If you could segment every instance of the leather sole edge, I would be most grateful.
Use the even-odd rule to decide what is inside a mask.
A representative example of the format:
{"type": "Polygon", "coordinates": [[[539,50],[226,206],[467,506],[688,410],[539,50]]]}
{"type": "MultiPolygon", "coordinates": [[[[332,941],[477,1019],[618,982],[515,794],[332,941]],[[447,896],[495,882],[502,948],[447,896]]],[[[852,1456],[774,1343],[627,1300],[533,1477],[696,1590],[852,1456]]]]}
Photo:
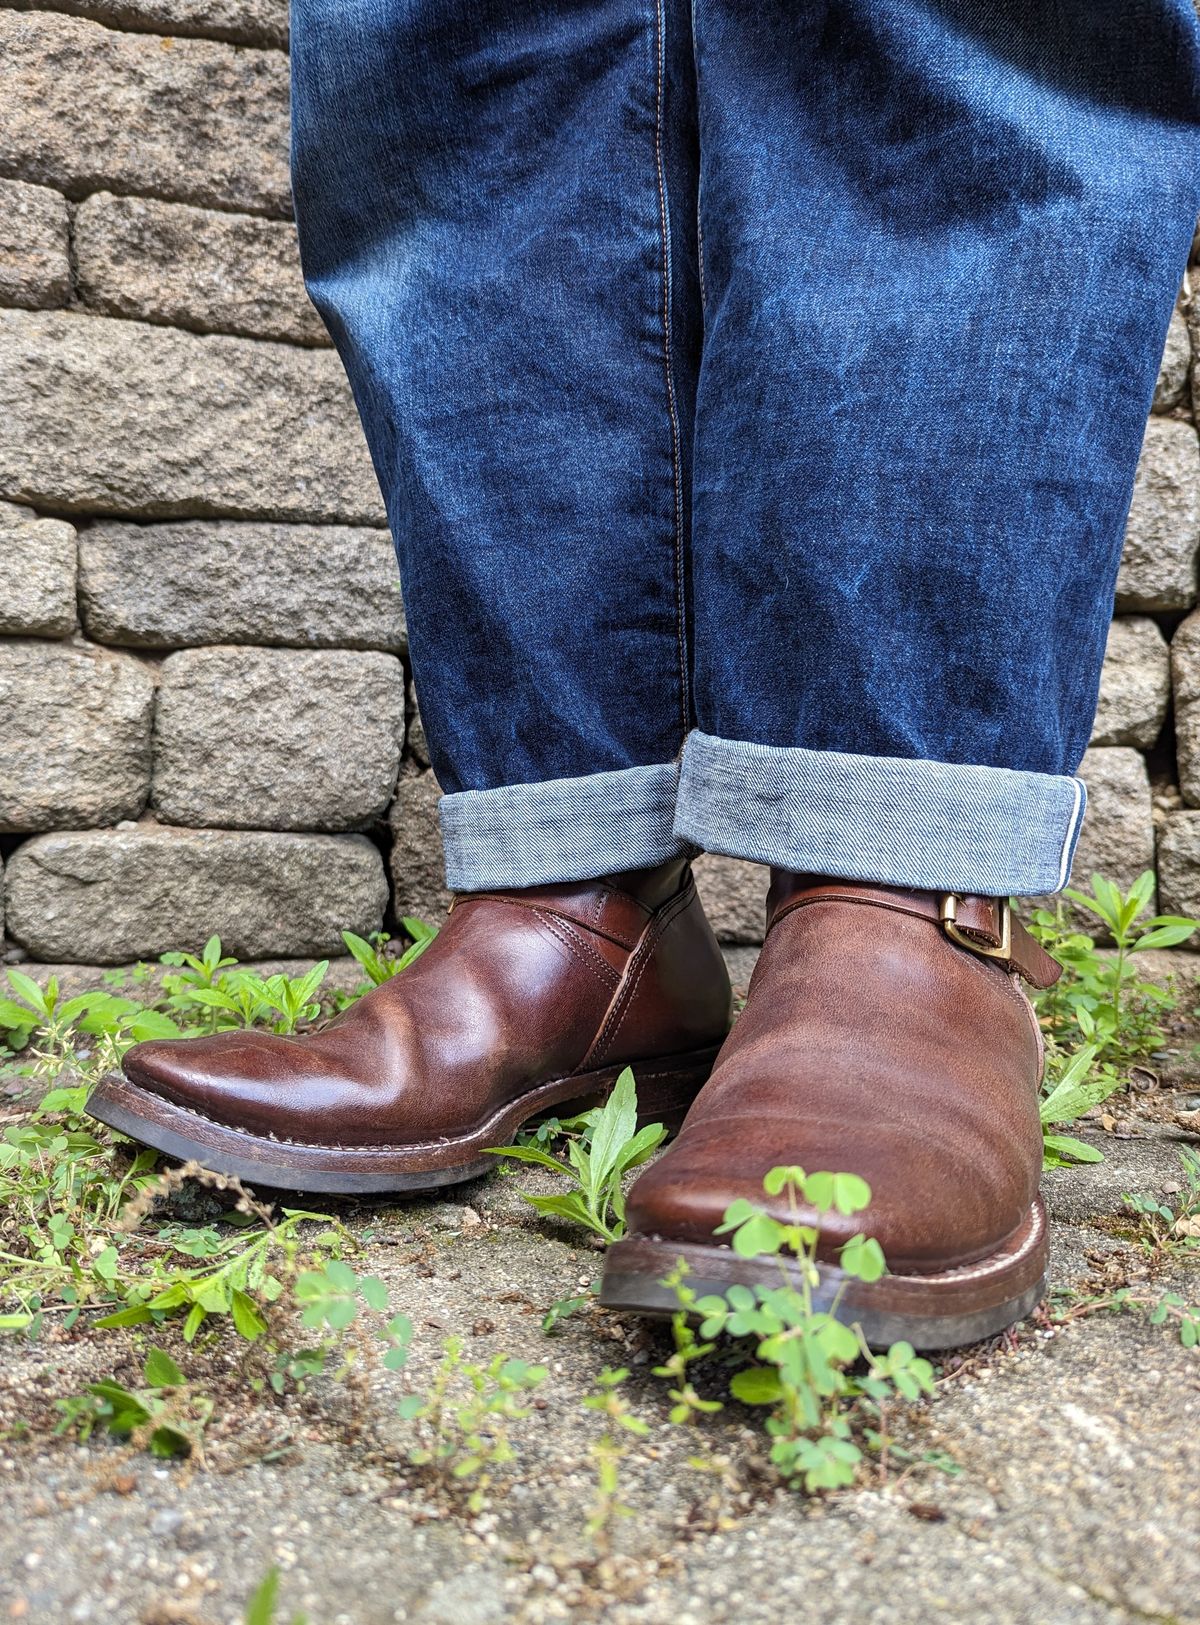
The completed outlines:
{"type": "Polygon", "coordinates": [[[325,1145],[281,1139],[224,1124],[174,1103],[132,1081],[122,1072],[109,1073],[98,1082],[86,1105],[87,1114],[127,1137],[180,1161],[194,1161],[213,1172],[272,1189],[350,1196],[429,1191],[475,1178],[495,1167],[495,1158],[482,1154],[486,1148],[510,1143],[523,1125],[549,1115],[571,1115],[604,1103],[625,1066],[632,1066],[639,1095],[638,1123],[662,1122],[674,1133],[712,1068],[719,1046],[687,1055],[629,1062],[549,1082],[498,1109],[488,1121],[466,1135],[410,1147],[325,1145]]]}
{"type": "MultiPolygon", "coordinates": [[[[835,1265],[819,1264],[820,1282],[814,1294],[815,1307],[828,1311],[841,1291],[835,1312],[839,1321],[860,1326],[869,1347],[882,1350],[903,1339],[924,1352],[956,1348],[994,1336],[1028,1315],[1044,1295],[1049,1254],[1048,1230],[1044,1206],[1038,1197],[1020,1230],[993,1254],[973,1264],[933,1274],[885,1275],[879,1282],[865,1283],[846,1277],[835,1265]]],[[[780,1260],[743,1259],[724,1246],[672,1242],[668,1237],[634,1235],[614,1244],[607,1252],[599,1299],[605,1308],[663,1318],[678,1310],[675,1293],[661,1283],[682,1259],[688,1268],[687,1285],[700,1294],[722,1294],[733,1284],[777,1286],[781,1284],[780,1260]]],[[[795,1278],[794,1266],[783,1265],[785,1272],[795,1278]]]]}

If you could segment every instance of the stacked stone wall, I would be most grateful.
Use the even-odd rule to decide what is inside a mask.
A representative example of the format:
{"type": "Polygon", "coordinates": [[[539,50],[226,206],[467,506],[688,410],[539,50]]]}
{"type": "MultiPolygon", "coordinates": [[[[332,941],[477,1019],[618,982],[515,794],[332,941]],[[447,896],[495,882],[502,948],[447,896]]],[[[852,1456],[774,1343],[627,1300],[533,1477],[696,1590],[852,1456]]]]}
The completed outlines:
{"type": "MultiPolygon", "coordinates": [[[[0,1],[0,583],[0,916],[7,959],[113,965],[199,942],[213,930],[247,959],[338,953],[342,927],[362,932],[444,910],[434,784],[408,676],[405,614],[380,498],[343,372],[302,286],[287,182],[287,0],[63,0],[43,7],[0,1]]],[[[1084,766],[1093,806],[1077,869],[1101,868],[1122,882],[1157,864],[1164,905],[1200,913],[1200,460],[1192,401],[1194,339],[1183,304],[1173,320],[1137,480],[1093,744],[1084,766]]],[[[762,872],[711,857],[701,862],[706,897],[724,939],[748,944],[762,935],[762,872]]]]}

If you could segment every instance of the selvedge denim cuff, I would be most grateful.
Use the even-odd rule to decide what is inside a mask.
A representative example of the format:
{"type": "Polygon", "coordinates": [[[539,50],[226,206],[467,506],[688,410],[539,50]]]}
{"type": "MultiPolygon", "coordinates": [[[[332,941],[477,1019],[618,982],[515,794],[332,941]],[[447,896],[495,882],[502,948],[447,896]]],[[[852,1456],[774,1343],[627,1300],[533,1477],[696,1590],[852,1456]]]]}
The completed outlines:
{"type": "Polygon", "coordinates": [[[447,885],[456,891],[514,888],[586,879],[662,863],[689,850],[686,842],[673,832],[679,771],[679,763],[671,762],[530,784],[518,784],[482,791],[465,791],[442,797],[438,816],[444,841],[447,885]]]}
{"type": "Polygon", "coordinates": [[[897,886],[998,896],[1030,896],[1058,891],[1066,882],[1086,803],[1085,785],[1074,777],[990,767],[778,747],[724,739],[698,732],[689,734],[683,755],[675,824],[676,835],[705,849],[800,871],[897,886]]]}

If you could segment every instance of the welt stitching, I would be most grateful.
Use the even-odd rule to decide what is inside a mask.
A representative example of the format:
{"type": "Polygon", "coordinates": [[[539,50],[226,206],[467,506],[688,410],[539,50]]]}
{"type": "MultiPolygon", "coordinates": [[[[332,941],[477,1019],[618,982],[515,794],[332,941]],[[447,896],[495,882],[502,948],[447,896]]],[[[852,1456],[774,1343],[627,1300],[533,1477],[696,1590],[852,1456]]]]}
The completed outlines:
{"type": "MultiPolygon", "coordinates": [[[[488,1130],[489,1126],[522,1102],[550,1091],[569,1081],[575,1084],[591,1075],[587,1073],[569,1073],[530,1089],[499,1108],[490,1117],[461,1135],[414,1142],[373,1142],[368,1146],[344,1142],[308,1140],[270,1133],[260,1134],[250,1129],[238,1128],[201,1110],[163,1085],[152,1090],[136,1083],[132,1086],[141,1094],[152,1100],[163,1099],[183,1113],[253,1142],[322,1150],[345,1151],[369,1156],[376,1153],[437,1151],[464,1142],[488,1130]]],[[[671,1077],[677,1068],[658,1065],[643,1070],[643,1081],[671,1077]]]]}
{"type": "Polygon", "coordinates": [[[671,454],[674,489],[674,548],[676,611],[676,630],[680,672],[680,706],[681,728],[684,735],[688,732],[690,706],[688,693],[684,593],[683,542],[683,506],[680,433],[673,370],[671,309],[672,275],[670,244],[670,216],[666,189],[663,150],[665,31],[664,0],[656,0],[655,15],[655,157],[662,250],[663,301],[662,310],[664,368],[671,439],[671,454]]]}

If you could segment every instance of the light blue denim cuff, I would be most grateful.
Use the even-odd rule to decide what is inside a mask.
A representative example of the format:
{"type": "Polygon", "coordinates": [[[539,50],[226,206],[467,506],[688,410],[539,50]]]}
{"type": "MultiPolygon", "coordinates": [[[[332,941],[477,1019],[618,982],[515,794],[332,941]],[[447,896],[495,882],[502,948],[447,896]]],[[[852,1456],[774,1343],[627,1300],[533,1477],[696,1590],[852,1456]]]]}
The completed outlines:
{"type": "Polygon", "coordinates": [[[447,886],[458,891],[521,887],[592,878],[664,862],[687,851],[687,843],[673,833],[679,764],[667,763],[482,791],[464,791],[441,798],[439,818],[444,842],[447,886]]]}
{"type": "Polygon", "coordinates": [[[807,872],[896,886],[997,896],[1053,893],[1066,883],[1087,800],[1084,784],[1074,777],[998,768],[776,747],[724,739],[698,732],[690,733],[684,749],[675,823],[676,835],[704,849],[807,872]]]}

